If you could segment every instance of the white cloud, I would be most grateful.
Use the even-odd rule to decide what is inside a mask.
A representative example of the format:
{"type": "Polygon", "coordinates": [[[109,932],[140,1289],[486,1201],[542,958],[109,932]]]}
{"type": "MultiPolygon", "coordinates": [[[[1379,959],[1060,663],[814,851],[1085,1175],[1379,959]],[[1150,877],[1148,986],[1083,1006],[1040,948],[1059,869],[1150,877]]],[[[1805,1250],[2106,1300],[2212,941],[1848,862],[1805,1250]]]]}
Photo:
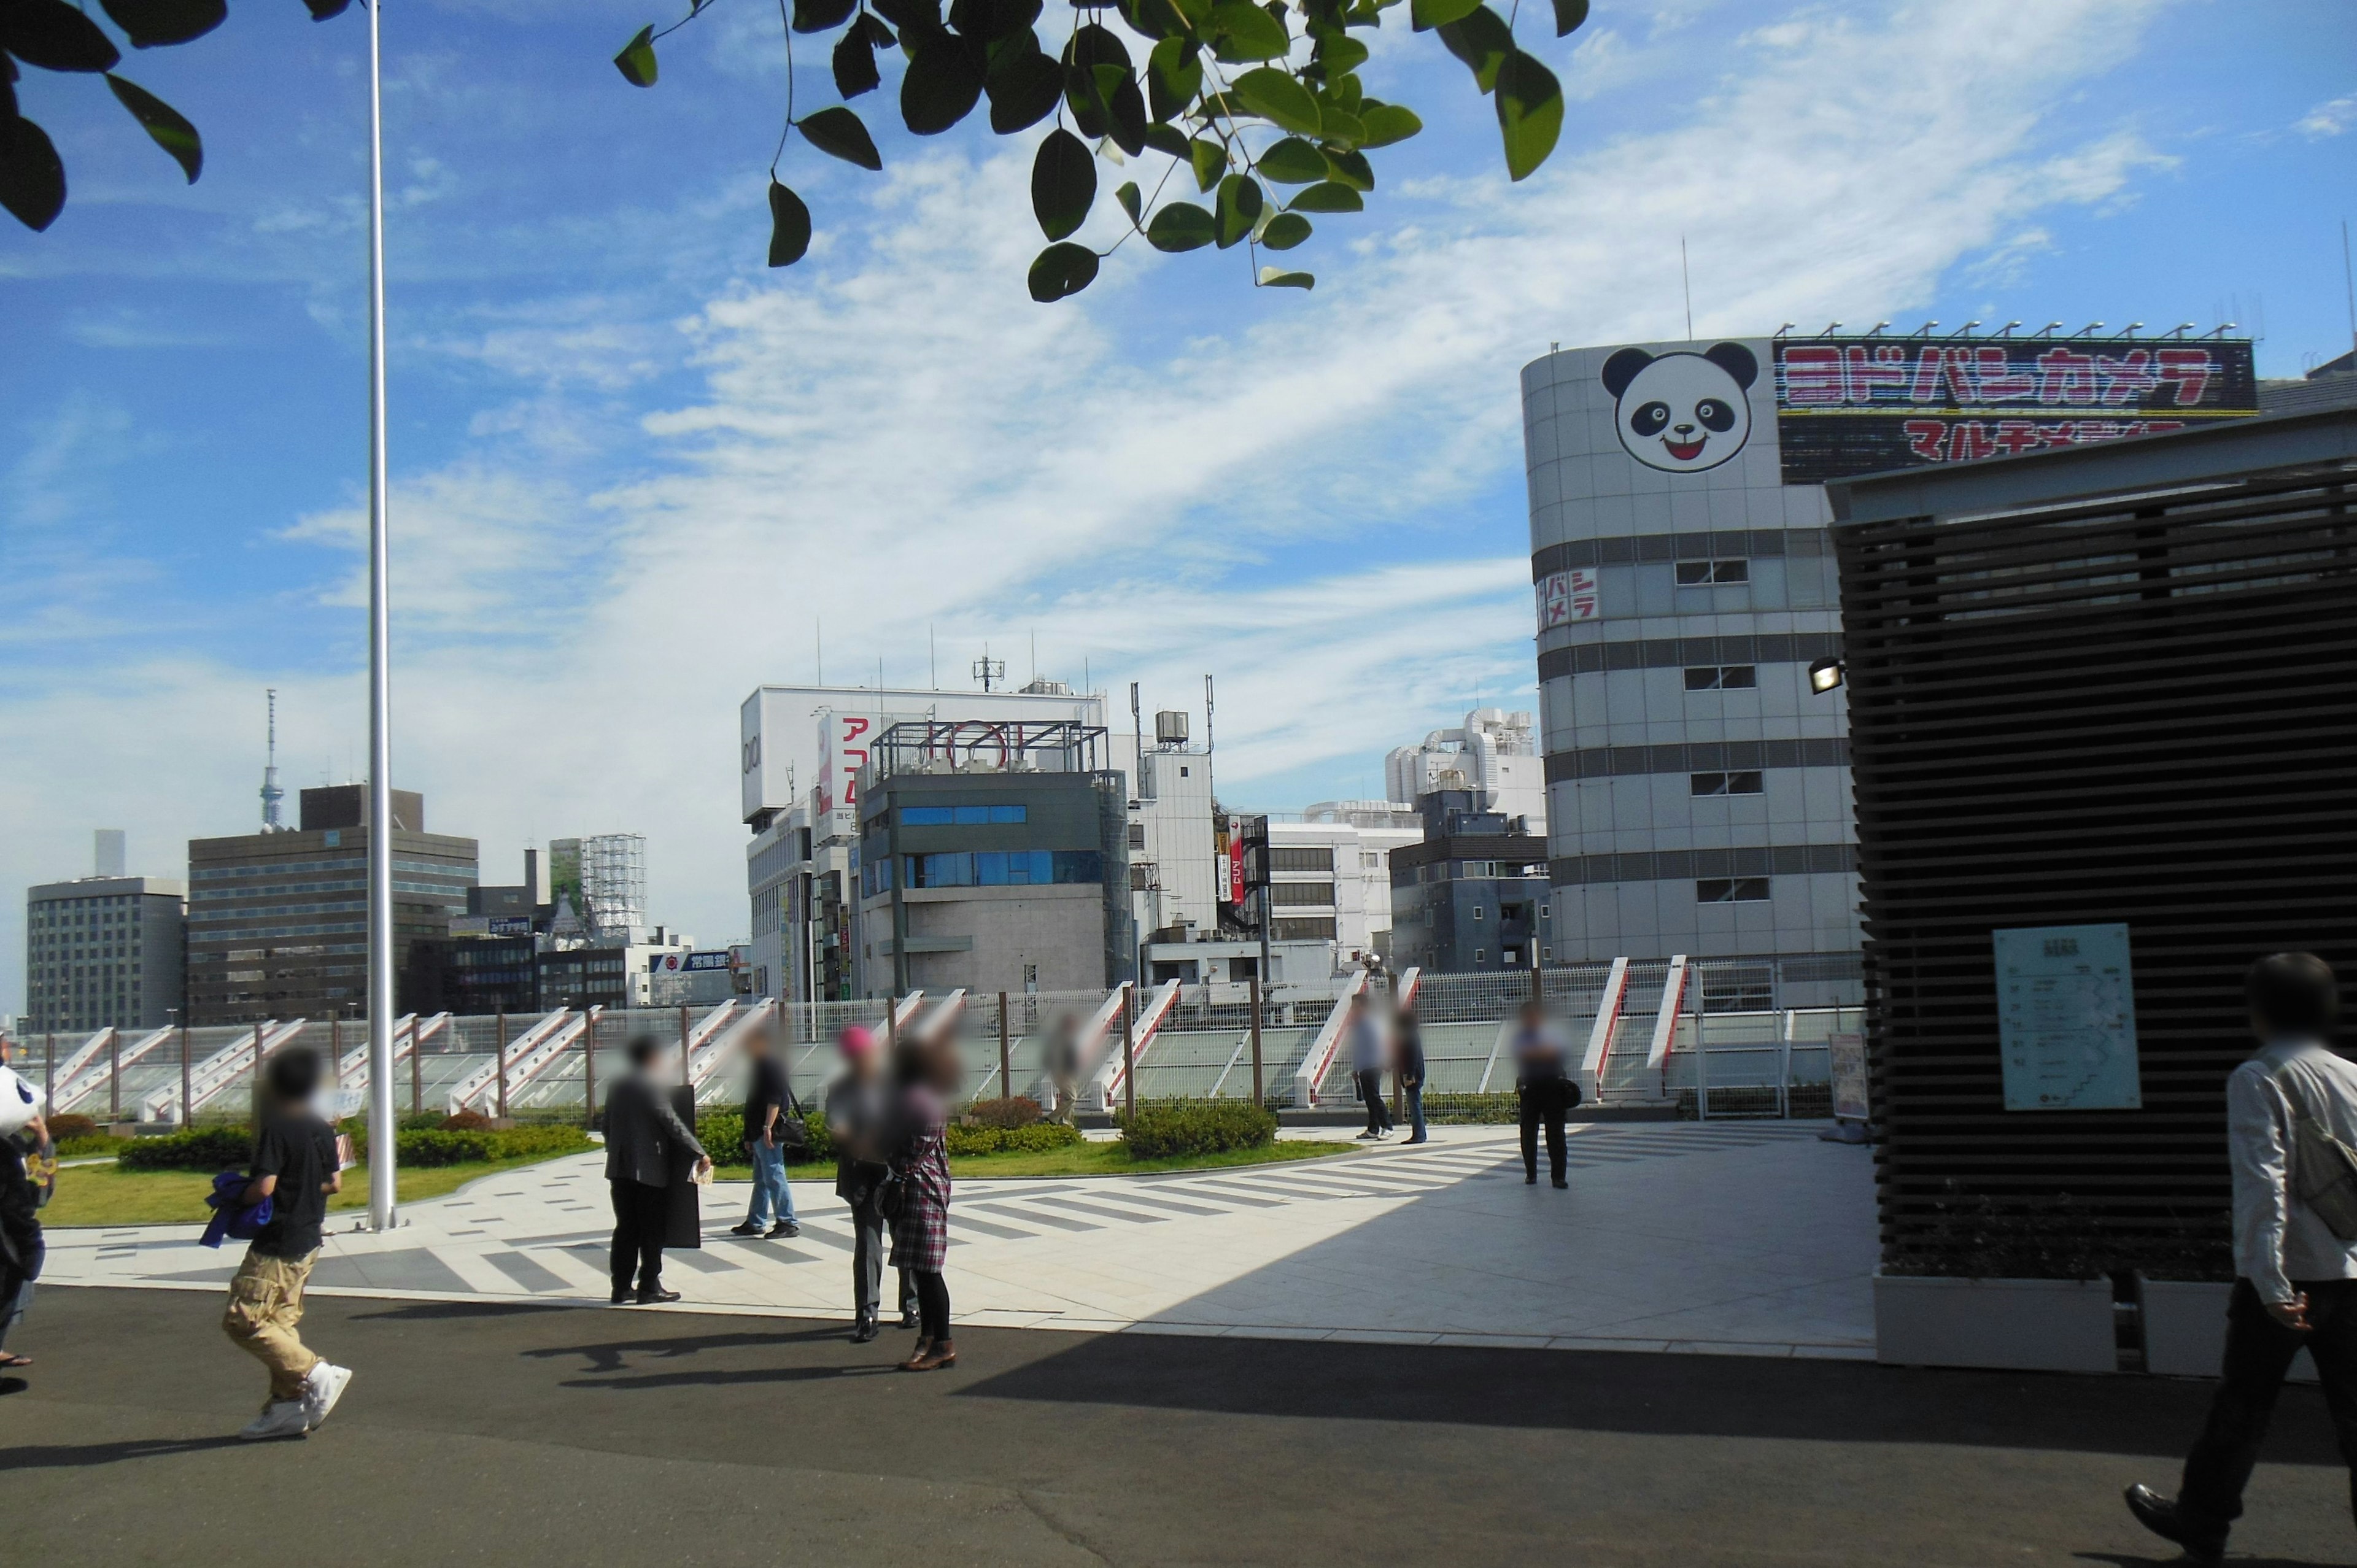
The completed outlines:
{"type": "MultiPolygon", "coordinates": [[[[1002,655],[1038,631],[1043,669],[1193,697],[1204,671],[1220,676],[1222,794],[1397,744],[1529,675],[1530,595],[1521,534],[1518,367],[1546,348],[1681,331],[1678,238],[1690,243],[1698,330],[1760,332],[1784,319],[1899,316],[1957,263],[2038,244],[2040,209],[2118,200],[2156,161],[2136,138],[2098,124],[2058,153],[2054,113],[2073,83],[2126,57],[2143,5],[2091,0],[2029,8],[1998,29],[1967,8],[1924,4],[1853,20],[1813,8],[1735,45],[1725,72],[1675,124],[1638,135],[1578,124],[1547,169],[1510,188],[1489,134],[1461,137],[1479,160],[1320,238],[1313,295],[1251,294],[1238,253],[1168,258],[1127,245],[1078,303],[1043,309],[1026,298],[1028,149],[972,157],[957,139],[823,189],[823,248],[793,273],[739,284],[685,316],[593,295],[456,328],[425,345],[530,389],[478,417],[462,456],[398,485],[398,784],[427,789],[431,821],[479,835],[495,875],[529,834],[646,831],[657,908],[710,940],[740,934],[745,918],[734,789],[737,703],[759,681],[808,678],[813,618],[823,618],[833,676],[920,680],[931,628],[958,671],[985,637],[1002,655]],[[1207,315],[1168,285],[1178,268],[1233,281],[1207,315]],[[582,461],[598,441],[627,454],[619,469],[582,461]]],[[[194,811],[181,797],[243,802],[258,763],[245,671],[193,666],[22,692],[0,707],[26,745],[8,771],[12,819],[50,824],[4,852],[15,883],[77,865],[91,812],[113,811],[160,855],[196,815],[234,832],[243,813],[194,811]],[[124,743],[78,752],[93,705],[124,743]],[[84,787],[95,768],[141,782],[111,793],[84,787]],[[139,770],[175,757],[169,785],[139,770]]],[[[356,682],[295,682],[287,731],[357,737],[356,682]]],[[[344,507],[278,531],[281,543],[350,547],[359,514],[344,507]]],[[[355,604],[358,578],[339,568],[322,593],[355,604]]]]}
{"type": "Polygon", "coordinates": [[[2357,93],[2351,93],[2319,103],[2296,123],[2295,128],[2311,139],[2324,139],[2341,134],[2357,124],[2357,93]]]}

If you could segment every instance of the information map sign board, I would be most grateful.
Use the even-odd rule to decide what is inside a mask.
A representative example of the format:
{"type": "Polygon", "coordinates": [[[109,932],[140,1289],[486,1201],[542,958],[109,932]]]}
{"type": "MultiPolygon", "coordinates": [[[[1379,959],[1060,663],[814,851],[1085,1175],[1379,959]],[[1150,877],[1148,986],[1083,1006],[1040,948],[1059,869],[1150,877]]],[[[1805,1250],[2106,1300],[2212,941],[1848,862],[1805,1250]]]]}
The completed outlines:
{"type": "Polygon", "coordinates": [[[2005,1105],[2007,1111],[2139,1109],[2141,1099],[2128,927],[2124,923],[1994,930],[1996,965],[2005,1105]]]}
{"type": "Polygon", "coordinates": [[[1780,469],[1784,483],[1815,483],[1877,471],[2023,453],[2181,429],[2257,413],[2253,345],[2248,339],[1921,338],[1776,340],[1772,344],[1780,469]]]}

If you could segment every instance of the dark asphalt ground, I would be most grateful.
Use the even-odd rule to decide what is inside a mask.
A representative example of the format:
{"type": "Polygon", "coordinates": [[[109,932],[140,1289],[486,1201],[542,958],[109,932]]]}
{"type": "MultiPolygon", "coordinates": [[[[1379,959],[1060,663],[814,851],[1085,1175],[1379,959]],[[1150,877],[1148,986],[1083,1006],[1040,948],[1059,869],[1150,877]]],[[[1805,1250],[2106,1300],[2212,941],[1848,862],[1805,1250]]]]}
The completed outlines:
{"type": "MultiPolygon", "coordinates": [[[[260,1370],[220,1337],[213,1294],[48,1288],[15,1344],[38,1361],[0,1402],[0,1561],[16,1563],[630,1565],[1297,1564],[2144,1564],[2170,1555],[2126,1518],[2117,1493],[2131,1479],[2174,1485],[2176,1457],[2197,1424],[2208,1387],[2186,1381],[1908,1370],[1845,1363],[996,1331],[961,1334],[958,1368],[920,1377],[888,1371],[909,1336],[852,1348],[837,1324],[652,1311],[315,1298],[306,1339],[359,1374],[329,1426],[302,1443],[249,1446],[230,1436],[259,1403],[260,1370]]],[[[2288,1390],[2235,1547],[2246,1563],[2347,1563],[2357,1550],[2344,1477],[2315,1391],[2288,1390]]]]}

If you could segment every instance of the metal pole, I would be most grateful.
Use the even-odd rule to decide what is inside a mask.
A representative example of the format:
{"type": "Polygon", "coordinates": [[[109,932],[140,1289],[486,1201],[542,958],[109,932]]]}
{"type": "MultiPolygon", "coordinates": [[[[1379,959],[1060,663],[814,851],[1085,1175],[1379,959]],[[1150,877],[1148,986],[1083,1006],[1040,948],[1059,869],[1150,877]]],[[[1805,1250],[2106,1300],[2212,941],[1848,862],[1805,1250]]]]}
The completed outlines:
{"type": "Polygon", "coordinates": [[[584,1073],[586,1125],[594,1130],[597,1124],[596,1087],[594,1058],[596,1045],[596,1015],[594,1012],[587,1012],[584,1020],[584,1073]]]}
{"type": "Polygon", "coordinates": [[[121,1119],[120,1091],[121,1088],[120,1032],[109,1026],[110,1072],[110,1122],[119,1122],[121,1119]]]}
{"type": "Polygon", "coordinates": [[[1251,1011],[1250,1034],[1252,1066],[1252,1094],[1254,1105],[1264,1104],[1263,1051],[1262,1047],[1263,993],[1263,980],[1256,975],[1250,983],[1250,1000],[1251,1011]]]}
{"type": "Polygon", "coordinates": [[[45,1114],[52,1115],[56,1114],[55,1099],[55,1036],[53,1031],[46,1035],[44,1058],[44,1103],[45,1114]]]}
{"type": "Polygon", "coordinates": [[[1133,1020],[1136,993],[1135,982],[1125,986],[1125,997],[1122,1011],[1122,1034],[1125,1120],[1126,1123],[1134,1122],[1135,1109],[1135,1092],[1134,1065],[1134,1028],[1133,1020]]]}
{"type": "MultiPolygon", "coordinates": [[[[1392,1076],[1392,1112],[1395,1120],[1405,1114],[1404,1081],[1394,1056],[1392,1076]]],[[[1388,990],[1394,1048],[1397,1043],[1398,993],[1398,974],[1394,972],[1388,974],[1388,990]]]]}
{"type": "Polygon", "coordinates": [[[370,743],[368,843],[370,1106],[370,1225],[385,1231],[396,1225],[395,1122],[392,1094],[393,995],[393,829],[390,777],[389,539],[385,393],[381,5],[366,6],[369,48],[370,166],[369,195],[370,463],[370,743]]]}
{"type": "Polygon", "coordinates": [[[690,1028],[687,1005],[682,1004],[678,1010],[679,1036],[682,1054],[682,1085],[688,1085],[691,1081],[688,1060],[690,1046],[689,1039],[690,1028]]]}
{"type": "Polygon", "coordinates": [[[1007,993],[1003,991],[998,993],[998,1016],[1000,1098],[1012,1099],[1008,1009],[1009,1000],[1007,993]]]}
{"type": "Polygon", "coordinates": [[[505,1012],[501,1010],[496,1014],[496,1032],[495,1044],[497,1072],[497,1115],[503,1120],[509,1116],[508,1099],[507,1055],[508,1035],[505,1012]]]}

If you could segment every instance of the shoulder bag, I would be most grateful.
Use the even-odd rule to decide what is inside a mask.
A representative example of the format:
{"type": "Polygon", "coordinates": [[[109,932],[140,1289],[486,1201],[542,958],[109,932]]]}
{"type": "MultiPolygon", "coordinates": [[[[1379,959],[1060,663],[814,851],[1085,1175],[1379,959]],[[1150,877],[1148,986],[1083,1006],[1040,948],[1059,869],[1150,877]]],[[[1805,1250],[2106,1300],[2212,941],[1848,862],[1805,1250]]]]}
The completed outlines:
{"type": "Polygon", "coordinates": [[[2269,1074],[2290,1110],[2296,1147],[2293,1153],[2295,1191],[2335,1235],[2345,1241],[2357,1241],[2357,1153],[2309,1113],[2288,1079],[2288,1062],[2269,1074]]]}

